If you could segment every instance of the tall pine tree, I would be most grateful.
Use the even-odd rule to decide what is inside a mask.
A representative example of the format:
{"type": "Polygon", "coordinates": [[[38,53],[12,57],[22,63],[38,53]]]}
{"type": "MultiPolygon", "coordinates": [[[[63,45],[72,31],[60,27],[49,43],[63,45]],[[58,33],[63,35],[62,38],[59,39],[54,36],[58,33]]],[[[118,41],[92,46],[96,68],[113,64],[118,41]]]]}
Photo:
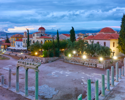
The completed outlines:
{"type": "Polygon", "coordinates": [[[5,43],[10,43],[9,39],[7,34],[6,33],[6,38],[5,43]]]}
{"type": "Polygon", "coordinates": [[[60,45],[59,36],[58,29],[57,32],[57,47],[59,51],[60,49],[60,45]]]}
{"type": "Polygon", "coordinates": [[[125,15],[123,15],[121,26],[120,34],[118,40],[118,48],[121,53],[125,54],[125,15]]]}
{"type": "Polygon", "coordinates": [[[27,51],[29,47],[30,46],[29,35],[29,30],[27,28],[27,51]]]}
{"type": "Polygon", "coordinates": [[[70,40],[73,44],[74,41],[76,41],[74,28],[72,26],[72,29],[70,31],[70,40]]]}

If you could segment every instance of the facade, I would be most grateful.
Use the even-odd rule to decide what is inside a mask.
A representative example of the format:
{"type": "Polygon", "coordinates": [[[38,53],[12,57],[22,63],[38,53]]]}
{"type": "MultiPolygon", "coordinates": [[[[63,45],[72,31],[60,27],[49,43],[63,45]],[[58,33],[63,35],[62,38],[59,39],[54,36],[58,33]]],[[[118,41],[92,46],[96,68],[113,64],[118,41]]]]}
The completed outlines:
{"type": "Polygon", "coordinates": [[[118,45],[118,38],[119,36],[117,32],[112,29],[108,27],[106,27],[102,29],[101,28],[100,32],[96,33],[98,34],[94,36],[92,35],[87,37],[83,40],[87,40],[89,44],[90,42],[91,44],[90,40],[94,42],[95,43],[99,43],[100,45],[109,47],[112,51],[112,56],[120,56],[121,54],[118,49],[117,47],[118,45]]]}
{"type": "MultiPolygon", "coordinates": [[[[52,41],[52,37],[46,35],[48,34],[45,34],[45,28],[43,27],[41,27],[37,30],[39,31],[29,35],[30,45],[36,42],[38,42],[42,44],[46,43],[44,42],[52,41]]],[[[27,34],[28,33],[24,32],[24,38],[22,39],[23,41],[23,47],[26,47],[27,45],[27,34]]]]}
{"type": "Polygon", "coordinates": [[[16,48],[23,48],[23,44],[22,39],[18,39],[20,40],[16,40],[15,45],[16,48]]]}
{"type": "Polygon", "coordinates": [[[11,44],[11,47],[15,47],[15,41],[23,38],[23,35],[19,34],[14,34],[16,35],[11,36],[10,40],[11,44]]]}
{"type": "MultiPolygon", "coordinates": [[[[59,37],[60,40],[65,40],[70,39],[70,34],[60,34],[59,37]]],[[[54,39],[58,38],[57,37],[57,35],[55,35],[54,39]]]]}

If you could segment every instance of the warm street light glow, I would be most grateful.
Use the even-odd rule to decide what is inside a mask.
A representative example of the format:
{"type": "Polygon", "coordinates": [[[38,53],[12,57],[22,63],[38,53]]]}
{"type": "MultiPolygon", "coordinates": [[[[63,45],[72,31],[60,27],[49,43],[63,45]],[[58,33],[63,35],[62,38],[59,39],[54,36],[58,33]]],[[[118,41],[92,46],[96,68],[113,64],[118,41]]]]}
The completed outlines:
{"type": "Polygon", "coordinates": [[[23,54],[22,52],[21,54],[23,54]]]}
{"type": "Polygon", "coordinates": [[[116,56],[112,56],[114,57],[112,58],[116,60],[118,58],[116,56]]]}
{"type": "Polygon", "coordinates": [[[86,59],[86,55],[83,55],[83,59],[86,59]]]}
{"type": "Polygon", "coordinates": [[[35,56],[36,55],[39,53],[35,52],[35,56]]]}
{"type": "Polygon", "coordinates": [[[101,61],[104,59],[101,57],[98,59],[101,61]]]}
{"type": "Polygon", "coordinates": [[[68,57],[71,57],[71,54],[69,54],[68,57]]]}
{"type": "Polygon", "coordinates": [[[73,51],[73,54],[76,54],[76,51],[73,51]]]}

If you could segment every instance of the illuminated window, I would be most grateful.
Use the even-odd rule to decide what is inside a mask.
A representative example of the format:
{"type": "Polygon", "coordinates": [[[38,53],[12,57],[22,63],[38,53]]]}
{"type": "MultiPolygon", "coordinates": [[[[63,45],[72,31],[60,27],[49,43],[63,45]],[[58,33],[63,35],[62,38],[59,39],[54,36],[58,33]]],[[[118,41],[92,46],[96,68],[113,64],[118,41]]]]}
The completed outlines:
{"type": "Polygon", "coordinates": [[[115,47],[115,42],[113,42],[113,47],[115,47]]]}

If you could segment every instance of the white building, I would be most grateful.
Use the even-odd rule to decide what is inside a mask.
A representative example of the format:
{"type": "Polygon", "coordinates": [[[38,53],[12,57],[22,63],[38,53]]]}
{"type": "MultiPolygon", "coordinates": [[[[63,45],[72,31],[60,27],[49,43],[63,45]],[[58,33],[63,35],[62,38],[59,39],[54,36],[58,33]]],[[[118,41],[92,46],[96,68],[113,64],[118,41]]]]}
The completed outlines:
{"type": "Polygon", "coordinates": [[[15,45],[16,48],[23,48],[23,44],[22,39],[18,39],[20,40],[16,40],[15,45]]]}
{"type": "Polygon", "coordinates": [[[121,54],[118,49],[117,46],[118,48],[118,40],[119,36],[118,33],[111,28],[107,27],[104,28],[99,31],[101,32],[96,33],[98,34],[94,36],[94,35],[89,36],[83,39],[88,41],[88,43],[92,43],[89,41],[91,40],[95,43],[99,43],[100,45],[109,47],[111,50],[114,56],[118,56],[121,55],[121,54]]]}
{"type": "MultiPolygon", "coordinates": [[[[40,42],[38,43],[44,44],[45,42],[52,41],[52,37],[46,35],[45,32],[45,28],[43,27],[41,27],[37,30],[39,31],[29,35],[30,44],[32,44],[36,42],[40,42]]],[[[26,47],[27,45],[27,32],[24,32],[23,45],[23,47],[26,47]]]]}

